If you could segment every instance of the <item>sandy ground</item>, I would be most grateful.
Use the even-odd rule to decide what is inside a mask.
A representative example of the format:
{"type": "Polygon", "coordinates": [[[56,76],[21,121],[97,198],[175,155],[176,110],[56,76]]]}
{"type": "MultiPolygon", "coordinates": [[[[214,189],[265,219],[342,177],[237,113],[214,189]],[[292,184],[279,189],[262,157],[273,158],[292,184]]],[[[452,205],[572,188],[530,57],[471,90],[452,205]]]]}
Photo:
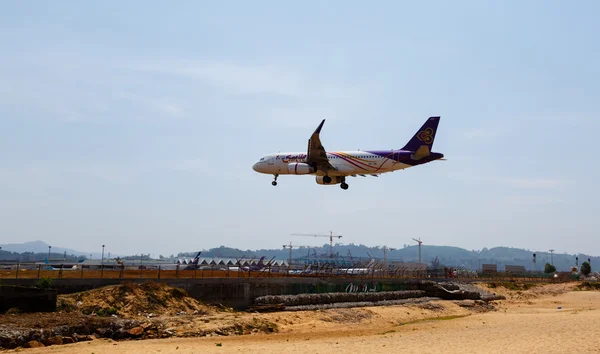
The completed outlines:
{"type": "Polygon", "coordinates": [[[498,311],[479,313],[461,307],[451,302],[436,302],[431,306],[399,306],[305,312],[259,314],[255,316],[270,320],[278,324],[280,333],[224,337],[220,336],[197,338],[178,338],[155,340],[117,342],[101,339],[89,342],[35,349],[21,349],[29,353],[162,353],[339,353],[540,353],[600,352],[600,291],[569,291],[568,285],[551,285],[524,291],[508,291],[500,288],[493,290],[507,295],[507,300],[497,302],[498,311]]]}

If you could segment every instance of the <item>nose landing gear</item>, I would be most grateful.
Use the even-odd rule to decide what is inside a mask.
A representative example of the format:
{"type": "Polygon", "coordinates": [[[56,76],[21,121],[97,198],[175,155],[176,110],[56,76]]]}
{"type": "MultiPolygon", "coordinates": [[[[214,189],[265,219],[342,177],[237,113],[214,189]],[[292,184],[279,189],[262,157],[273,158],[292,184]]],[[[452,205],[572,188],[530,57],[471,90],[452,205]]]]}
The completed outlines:
{"type": "Polygon", "coordinates": [[[272,181],[272,185],[275,186],[277,186],[277,182],[278,174],[275,174],[274,176],[274,180],[272,181]]]}

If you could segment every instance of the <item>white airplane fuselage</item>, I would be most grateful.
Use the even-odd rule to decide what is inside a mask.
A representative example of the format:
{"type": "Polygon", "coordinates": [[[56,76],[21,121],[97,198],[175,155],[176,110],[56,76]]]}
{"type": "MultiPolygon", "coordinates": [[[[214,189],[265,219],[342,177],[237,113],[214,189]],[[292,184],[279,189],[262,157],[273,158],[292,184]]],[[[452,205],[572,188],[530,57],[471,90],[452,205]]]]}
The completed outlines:
{"type": "MultiPolygon", "coordinates": [[[[330,163],[336,170],[329,171],[328,176],[342,176],[368,174],[379,174],[404,169],[412,166],[393,159],[393,155],[398,155],[403,153],[410,154],[409,152],[398,150],[396,151],[389,151],[390,157],[386,157],[366,151],[343,151],[327,153],[327,157],[330,163]]],[[[300,152],[284,152],[267,155],[260,159],[252,168],[257,172],[267,174],[290,175],[309,175],[324,176],[325,174],[320,171],[314,171],[307,168],[306,163],[307,154],[300,152]]]]}

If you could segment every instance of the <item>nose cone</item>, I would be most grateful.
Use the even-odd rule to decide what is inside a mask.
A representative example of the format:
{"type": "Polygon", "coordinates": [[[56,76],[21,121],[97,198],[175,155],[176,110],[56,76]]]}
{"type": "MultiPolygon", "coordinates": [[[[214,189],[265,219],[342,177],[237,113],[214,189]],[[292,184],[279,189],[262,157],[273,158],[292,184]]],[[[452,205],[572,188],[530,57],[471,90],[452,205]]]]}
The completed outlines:
{"type": "Polygon", "coordinates": [[[252,167],[254,171],[259,172],[260,172],[259,169],[258,163],[255,163],[252,167]]]}

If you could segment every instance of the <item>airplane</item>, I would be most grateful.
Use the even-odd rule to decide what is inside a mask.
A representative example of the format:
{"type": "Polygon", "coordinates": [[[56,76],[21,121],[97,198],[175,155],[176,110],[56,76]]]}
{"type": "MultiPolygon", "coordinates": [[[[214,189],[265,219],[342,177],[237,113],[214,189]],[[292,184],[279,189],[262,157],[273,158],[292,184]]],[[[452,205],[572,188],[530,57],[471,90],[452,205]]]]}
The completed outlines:
{"type": "Polygon", "coordinates": [[[308,141],[308,147],[307,152],[275,153],[261,157],[253,166],[253,170],[259,173],[275,175],[271,185],[276,186],[279,175],[315,175],[316,183],[320,185],[332,185],[339,184],[344,191],[349,187],[345,178],[349,176],[355,177],[358,175],[364,177],[368,175],[376,177],[383,173],[392,172],[420,165],[437,160],[445,160],[443,153],[431,152],[439,121],[441,116],[433,116],[428,118],[424,124],[404,147],[398,150],[339,151],[333,152],[327,152],[320,141],[320,132],[325,122],[324,118],[308,141]]]}
{"type": "Polygon", "coordinates": [[[164,270],[194,270],[199,269],[199,262],[200,256],[202,252],[200,251],[192,261],[188,264],[187,265],[183,263],[179,264],[164,264],[160,265],[161,269],[164,270]]]}
{"type": "Polygon", "coordinates": [[[262,256],[258,262],[256,263],[258,264],[245,266],[240,267],[240,269],[247,272],[254,271],[259,271],[266,267],[267,265],[263,263],[263,261],[265,258],[265,256],[262,256]]]}

